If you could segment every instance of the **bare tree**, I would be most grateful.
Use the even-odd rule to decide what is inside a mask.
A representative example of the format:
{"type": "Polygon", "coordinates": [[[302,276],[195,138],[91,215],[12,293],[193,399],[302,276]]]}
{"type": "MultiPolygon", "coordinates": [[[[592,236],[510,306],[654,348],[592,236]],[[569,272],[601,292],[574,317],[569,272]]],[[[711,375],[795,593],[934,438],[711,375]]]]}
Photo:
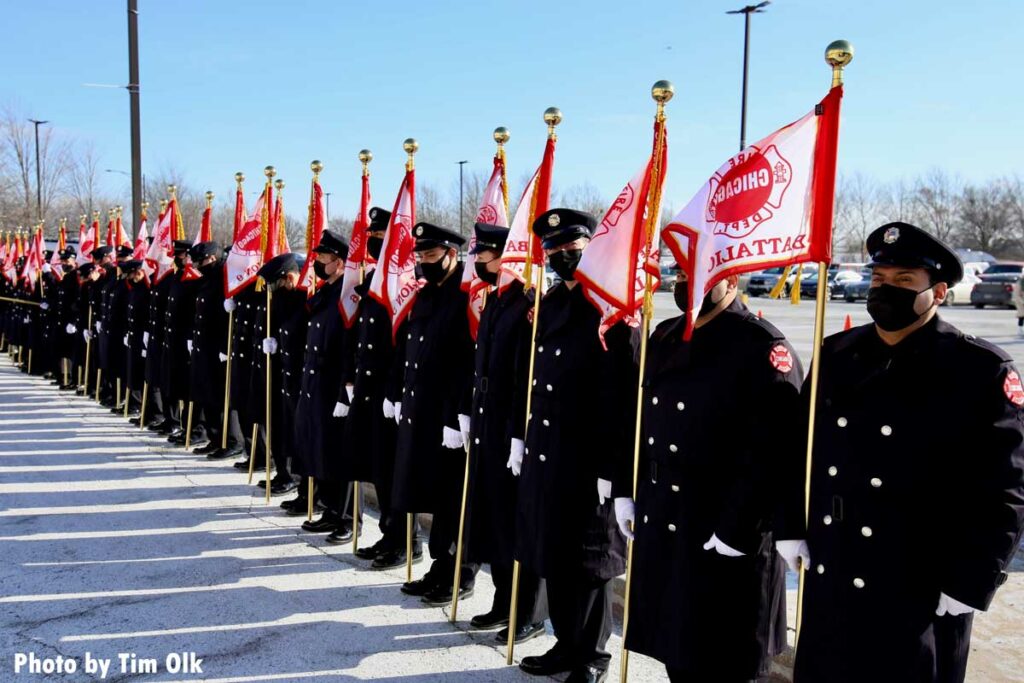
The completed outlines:
{"type": "Polygon", "coordinates": [[[858,172],[851,176],[841,175],[838,181],[835,196],[835,226],[836,240],[844,251],[852,255],[856,254],[861,258],[866,257],[865,241],[868,234],[881,223],[886,202],[883,195],[875,181],[865,175],[858,172]]]}
{"type": "MultiPolygon", "coordinates": [[[[34,130],[26,115],[18,108],[9,104],[0,111],[0,172],[11,191],[4,194],[2,212],[8,222],[28,226],[35,223],[37,217],[36,206],[36,163],[34,130]]],[[[70,144],[66,139],[59,137],[51,125],[40,128],[39,143],[39,173],[41,181],[41,206],[44,219],[48,219],[50,206],[64,192],[62,187],[71,150],[70,144]]],[[[47,221],[54,225],[57,220],[47,221]]]]}
{"type": "Polygon", "coordinates": [[[588,213],[600,220],[608,209],[610,204],[600,193],[596,186],[589,182],[585,182],[570,187],[560,194],[559,205],[588,213]]]}
{"type": "Polygon", "coordinates": [[[957,217],[962,191],[961,184],[958,179],[950,178],[942,169],[934,168],[915,181],[912,195],[916,210],[914,211],[917,224],[941,240],[948,242],[953,238],[958,227],[957,217]]]}
{"type": "Polygon", "coordinates": [[[961,221],[960,234],[962,246],[1000,256],[1011,250],[1016,251],[1020,242],[1012,230],[1012,207],[1005,190],[995,182],[982,186],[969,185],[965,187],[960,205],[959,216],[961,221]]]}

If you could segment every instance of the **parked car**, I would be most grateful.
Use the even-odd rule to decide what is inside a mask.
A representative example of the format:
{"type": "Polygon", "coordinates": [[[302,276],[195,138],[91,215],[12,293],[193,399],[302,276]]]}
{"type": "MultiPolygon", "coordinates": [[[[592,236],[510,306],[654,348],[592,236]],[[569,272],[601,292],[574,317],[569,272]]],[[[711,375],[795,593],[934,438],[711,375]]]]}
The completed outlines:
{"type": "Polygon", "coordinates": [[[833,276],[832,283],[832,298],[843,298],[845,295],[845,289],[847,284],[861,281],[870,276],[864,274],[871,272],[867,269],[860,271],[854,271],[846,270],[838,272],[833,276]]]}
{"type": "MultiPolygon", "coordinates": [[[[785,269],[781,267],[776,267],[752,274],[746,285],[746,293],[752,297],[756,296],[767,295],[774,289],[785,269]]],[[[788,296],[793,283],[796,281],[797,269],[792,268],[782,292],[782,296],[788,296]]],[[[808,268],[804,268],[802,279],[814,271],[808,268]]]]}
{"type": "Polygon", "coordinates": [[[661,260],[660,269],[660,283],[659,290],[664,291],[673,291],[676,279],[676,270],[670,267],[675,264],[674,256],[667,260],[663,256],[661,260]]]}
{"type": "Polygon", "coordinates": [[[844,301],[851,302],[862,300],[866,300],[871,284],[871,276],[869,272],[861,275],[863,277],[859,280],[847,282],[844,287],[843,294],[844,301]]]}
{"type": "Polygon", "coordinates": [[[980,281],[975,284],[971,291],[970,302],[976,308],[980,309],[988,305],[1002,306],[1013,308],[1012,300],[1012,293],[1014,284],[1021,276],[1024,269],[1024,263],[1002,261],[993,263],[978,277],[980,281]]]}
{"type": "MultiPolygon", "coordinates": [[[[815,298],[817,295],[818,280],[820,280],[816,271],[806,277],[802,278],[800,285],[801,296],[807,298],[815,298]]],[[[830,274],[826,282],[826,295],[828,299],[833,299],[834,280],[830,274]]]]}
{"type": "Polygon", "coordinates": [[[981,282],[981,278],[972,272],[965,272],[963,279],[953,287],[949,288],[945,299],[942,305],[946,306],[971,303],[971,295],[975,285],[981,282]]]}

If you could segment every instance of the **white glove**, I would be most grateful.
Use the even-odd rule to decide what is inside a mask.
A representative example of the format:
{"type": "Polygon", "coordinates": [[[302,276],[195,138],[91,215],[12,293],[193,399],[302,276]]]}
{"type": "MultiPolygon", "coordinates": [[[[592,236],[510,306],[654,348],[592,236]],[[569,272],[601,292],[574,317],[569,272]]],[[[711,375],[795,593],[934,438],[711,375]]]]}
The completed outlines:
{"type": "Polygon", "coordinates": [[[148,343],[150,338],[150,334],[148,332],[144,332],[143,335],[143,346],[148,349],[148,343]]]}
{"type": "Polygon", "coordinates": [[[191,354],[193,350],[193,340],[189,338],[186,342],[187,349],[189,354],[191,354]]]}
{"type": "Polygon", "coordinates": [[[49,306],[50,305],[46,302],[44,301],[40,303],[40,309],[43,310],[48,310],[49,306]]]}
{"type": "Polygon", "coordinates": [[[780,540],[775,542],[776,550],[793,572],[799,574],[801,565],[805,569],[810,568],[810,561],[809,548],[805,540],[780,540]]]}
{"type": "Polygon", "coordinates": [[[345,386],[348,399],[350,405],[353,401],[354,397],[354,385],[350,384],[345,386]]]}
{"type": "Polygon", "coordinates": [[[129,336],[127,333],[123,338],[123,344],[125,347],[129,347],[129,336]]]}
{"type": "Polygon", "coordinates": [[[52,267],[49,262],[42,264],[42,272],[44,273],[48,273],[52,272],[52,267]]]}
{"type": "Polygon", "coordinates": [[[77,330],[76,326],[74,324],[68,323],[65,329],[67,334],[74,334],[77,330]]]}
{"type": "Polygon", "coordinates": [[[459,414],[458,417],[459,427],[464,444],[468,444],[470,442],[471,424],[471,418],[467,415],[459,414]]]}
{"type": "Polygon", "coordinates": [[[452,449],[464,448],[464,442],[462,434],[459,430],[450,428],[446,426],[443,429],[443,438],[442,445],[447,448],[452,449]]]}
{"type": "Polygon", "coordinates": [[[626,497],[614,498],[614,508],[616,521],[621,534],[628,540],[634,540],[634,535],[631,525],[635,524],[635,505],[633,499],[626,497]]]}
{"type": "Polygon", "coordinates": [[[275,354],[278,350],[278,341],[274,337],[269,337],[262,340],[262,348],[264,353],[269,355],[275,354]]]}
{"type": "Polygon", "coordinates": [[[223,305],[225,311],[230,313],[235,309],[237,305],[233,298],[226,298],[223,305]]]}
{"type": "Polygon", "coordinates": [[[612,494],[612,485],[611,481],[599,478],[597,481],[597,491],[600,505],[604,505],[607,499],[611,498],[612,494]]]}
{"type": "Polygon", "coordinates": [[[88,330],[84,330],[83,332],[83,336],[86,341],[90,341],[93,337],[92,333],[88,330]]]}
{"type": "Polygon", "coordinates": [[[23,320],[24,323],[29,324],[31,323],[31,318],[30,316],[26,316],[23,320]]]}
{"type": "Polygon", "coordinates": [[[714,549],[718,554],[728,557],[740,557],[745,555],[745,553],[732,548],[720,540],[714,533],[711,538],[704,544],[703,548],[706,550],[710,550],[714,549]]]}
{"type": "Polygon", "coordinates": [[[394,412],[395,412],[394,416],[396,423],[400,423],[402,415],[402,403],[403,402],[399,401],[394,403],[394,412]]]}
{"type": "Polygon", "coordinates": [[[142,358],[146,358],[147,357],[147,353],[146,349],[143,349],[141,354],[142,358]]]}
{"type": "Polygon", "coordinates": [[[511,470],[514,476],[519,476],[521,472],[525,447],[524,440],[513,438],[511,442],[510,454],[507,462],[506,467],[511,470]]]}
{"type": "Polygon", "coordinates": [[[102,325],[101,321],[96,321],[94,326],[97,333],[102,331],[102,325]]]}
{"type": "Polygon", "coordinates": [[[333,417],[337,418],[346,417],[349,412],[349,406],[341,402],[337,402],[332,413],[333,417]]]}
{"type": "Polygon", "coordinates": [[[395,419],[395,407],[393,403],[388,399],[384,399],[383,404],[383,414],[386,419],[395,419]]]}
{"type": "Polygon", "coordinates": [[[947,614],[954,616],[958,616],[975,612],[975,608],[965,604],[941,592],[936,612],[936,616],[943,616],[947,614]]]}
{"type": "Polygon", "coordinates": [[[224,353],[220,352],[218,354],[219,361],[223,363],[228,361],[228,355],[224,353]]]}

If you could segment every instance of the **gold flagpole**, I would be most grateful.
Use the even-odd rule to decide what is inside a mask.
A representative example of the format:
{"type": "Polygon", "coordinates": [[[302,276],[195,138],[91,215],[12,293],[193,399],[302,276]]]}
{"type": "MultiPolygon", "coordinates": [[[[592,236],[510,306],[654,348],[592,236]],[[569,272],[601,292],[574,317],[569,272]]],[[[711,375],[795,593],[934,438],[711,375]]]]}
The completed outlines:
{"type": "MultiPolygon", "coordinates": [[[[461,581],[461,570],[465,521],[470,473],[471,446],[467,436],[467,440],[464,445],[466,456],[462,497],[460,512],[458,537],[456,549],[456,561],[453,581],[452,596],[452,608],[449,621],[454,624],[457,619],[458,600],[459,588],[461,581]]],[[[495,156],[504,159],[503,146],[510,138],[510,133],[506,127],[499,127],[494,130],[493,137],[498,146],[495,156]]],[[[486,307],[488,291],[484,290],[481,311],[486,307]]],[[[502,168],[504,176],[504,166],[502,168]]]]}
{"type": "Polygon", "coordinates": [[[247,484],[251,485],[254,472],[254,466],[258,434],[258,423],[254,423],[252,431],[251,442],[248,476],[247,484]]]}
{"type": "Polygon", "coordinates": [[[25,305],[32,306],[40,306],[40,302],[38,302],[13,298],[0,296],[0,301],[4,301],[12,303],[25,305]]]}
{"type": "MultiPolygon", "coordinates": [[[[812,358],[809,399],[809,411],[804,488],[804,501],[805,529],[809,523],[811,475],[818,388],[821,362],[819,352],[823,345],[828,263],[818,262],[818,279],[813,347],[814,354],[812,358]]],[[[854,50],[852,44],[844,40],[836,40],[828,45],[825,52],[825,60],[832,70],[832,88],[843,85],[843,69],[853,60],[854,50]]],[[[794,649],[798,647],[802,623],[805,574],[807,569],[800,562],[799,572],[794,649]]]]}
{"type": "Polygon", "coordinates": [[[187,422],[185,436],[185,442],[184,446],[187,450],[190,446],[191,442],[190,438],[193,419],[194,401],[190,399],[188,403],[187,422]]]}
{"type": "Polygon", "coordinates": [[[90,335],[86,337],[86,348],[84,372],[84,395],[88,397],[89,377],[89,372],[91,348],[92,320],[93,315],[92,304],[90,303],[88,308],[87,317],[87,331],[90,335]]]}
{"type": "MultiPolygon", "coordinates": [[[[530,282],[533,247],[532,240],[528,239],[528,248],[524,273],[524,293],[532,287],[536,288],[533,312],[530,358],[527,382],[526,413],[524,432],[524,441],[527,435],[530,417],[532,398],[531,390],[534,373],[536,349],[536,340],[544,281],[544,267],[537,267],[537,283],[530,282]]],[[[519,581],[521,567],[517,558],[513,564],[513,570],[509,619],[506,664],[511,665],[513,661],[517,614],[519,581]]],[[[550,107],[544,111],[543,118],[548,127],[548,140],[557,140],[555,128],[562,122],[562,112],[557,107],[550,107]]],[[[532,236],[537,194],[536,186],[531,199],[531,206],[528,223],[528,234],[532,236]]]]}
{"type": "Polygon", "coordinates": [[[101,367],[97,369],[97,373],[95,393],[95,401],[98,402],[100,401],[102,371],[101,367]]]}
{"type": "MultiPolygon", "coordinates": [[[[230,414],[231,406],[231,348],[234,337],[234,311],[230,309],[227,313],[227,366],[224,370],[224,414],[221,420],[220,437],[220,446],[222,450],[227,450],[227,419],[230,414]]],[[[237,184],[238,190],[242,192],[242,184],[246,178],[246,174],[240,171],[234,175],[234,180],[237,184]]]]}
{"type": "MultiPolygon", "coordinates": [[[[353,553],[358,552],[358,546],[360,517],[359,510],[361,485],[359,481],[353,481],[353,532],[352,549],[353,553]]],[[[369,177],[369,172],[368,164],[372,161],[373,156],[371,151],[367,149],[363,149],[358,153],[358,158],[362,165],[362,177],[369,177]]],[[[359,284],[363,283],[363,271],[360,267],[359,278],[359,284]]]]}
{"type": "Polygon", "coordinates": [[[117,409],[121,408],[121,378],[118,376],[115,380],[115,404],[114,408],[117,409]]]}
{"type": "MultiPolygon", "coordinates": [[[[407,513],[406,519],[407,523],[406,546],[407,551],[406,568],[406,582],[412,582],[413,546],[413,537],[414,517],[415,513],[407,513]]],[[[406,166],[406,171],[408,172],[414,169],[414,156],[418,150],[418,142],[413,138],[407,138],[403,143],[403,149],[408,155],[406,166]]]]}
{"type": "MultiPolygon", "coordinates": [[[[651,95],[657,104],[656,123],[659,124],[653,152],[647,202],[646,233],[646,248],[648,252],[655,248],[655,236],[660,215],[662,176],[665,170],[661,166],[665,140],[665,105],[674,95],[674,87],[669,81],[661,80],[652,85],[651,95]]],[[[652,275],[645,271],[645,283],[641,324],[641,340],[636,401],[633,464],[632,497],[635,501],[637,492],[642,429],[643,379],[645,371],[650,323],[654,313],[652,283],[652,275]]],[[[620,682],[625,683],[628,677],[629,652],[626,648],[626,635],[628,631],[634,542],[627,538],[627,557],[624,602],[622,645],[620,664],[620,682]]]]}
{"type": "Polygon", "coordinates": [[[125,419],[128,419],[129,413],[129,402],[131,390],[129,386],[125,387],[124,409],[124,413],[123,415],[125,419]]]}
{"type": "Polygon", "coordinates": [[[140,410],[140,424],[139,422],[140,429],[145,429],[146,424],[145,421],[146,406],[148,399],[148,381],[144,381],[142,396],[142,402],[140,410]]]}

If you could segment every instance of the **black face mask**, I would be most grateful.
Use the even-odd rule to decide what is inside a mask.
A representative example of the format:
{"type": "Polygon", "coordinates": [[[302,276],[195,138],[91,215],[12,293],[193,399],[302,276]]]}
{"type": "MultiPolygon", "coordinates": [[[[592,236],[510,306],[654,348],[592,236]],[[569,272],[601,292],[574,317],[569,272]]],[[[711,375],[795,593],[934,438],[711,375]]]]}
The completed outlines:
{"type": "Polygon", "coordinates": [[[326,280],[330,277],[326,270],[326,264],[320,261],[314,261],[313,265],[313,269],[316,276],[321,280],[326,280]]]}
{"type": "Polygon", "coordinates": [[[443,257],[441,260],[430,263],[425,262],[419,263],[416,267],[418,277],[421,277],[429,283],[434,284],[440,283],[446,275],[448,270],[444,263],[445,259],[443,257]]]}
{"type": "Polygon", "coordinates": [[[883,330],[893,332],[903,329],[913,324],[923,315],[916,312],[914,306],[918,295],[931,288],[931,286],[919,291],[886,284],[869,288],[867,299],[867,311],[876,324],[883,330]]]}
{"type": "Polygon", "coordinates": [[[175,256],[174,261],[175,267],[180,270],[185,267],[185,261],[184,257],[175,256]]]}
{"type": "Polygon", "coordinates": [[[688,283],[684,281],[675,283],[673,290],[673,295],[674,301],[678,309],[684,313],[689,313],[689,300],[688,283]]]}
{"type": "Polygon", "coordinates": [[[480,280],[490,285],[493,285],[497,284],[498,278],[498,273],[493,273],[487,270],[487,264],[476,262],[474,264],[476,273],[480,280]]]}
{"type": "Polygon", "coordinates": [[[377,237],[367,237],[367,251],[371,257],[375,260],[379,259],[383,244],[383,238],[377,237]]]}
{"type": "Polygon", "coordinates": [[[564,281],[570,281],[574,280],[574,274],[582,255],[582,249],[570,249],[553,253],[548,258],[548,262],[556,274],[564,281]]]}
{"type": "Polygon", "coordinates": [[[720,302],[716,302],[712,300],[712,292],[709,291],[705,296],[703,300],[697,317],[703,316],[711,312],[720,302]]]}
{"type": "Polygon", "coordinates": [[[198,267],[198,269],[203,276],[206,277],[214,274],[217,272],[219,263],[215,261],[214,262],[198,267]]]}

